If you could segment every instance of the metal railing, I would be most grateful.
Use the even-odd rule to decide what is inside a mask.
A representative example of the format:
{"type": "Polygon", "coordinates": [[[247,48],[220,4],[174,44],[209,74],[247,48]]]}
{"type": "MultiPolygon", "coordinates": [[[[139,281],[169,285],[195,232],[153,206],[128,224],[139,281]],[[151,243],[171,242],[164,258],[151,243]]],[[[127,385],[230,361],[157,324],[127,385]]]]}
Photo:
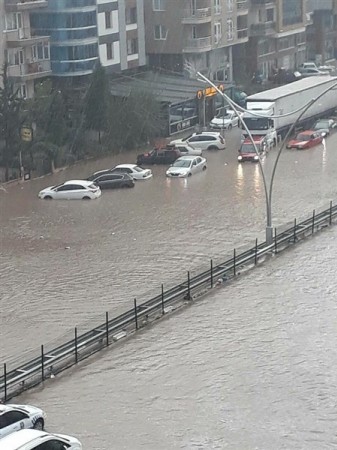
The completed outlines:
{"type": "Polygon", "coordinates": [[[108,312],[101,324],[82,334],[78,335],[78,329],[74,328],[73,338],[63,344],[51,349],[47,349],[42,344],[39,351],[39,355],[10,369],[8,364],[3,363],[3,373],[0,377],[0,400],[6,401],[26,390],[43,382],[47,379],[64,370],[104,348],[132,334],[139,329],[187,303],[211,289],[220,282],[224,283],[237,276],[245,270],[256,265],[270,255],[278,253],[302,239],[332,224],[337,215],[337,207],[330,202],[329,208],[319,213],[313,212],[310,217],[298,223],[294,219],[294,224],[278,234],[275,228],[273,243],[269,245],[264,242],[259,244],[256,238],[254,246],[240,253],[234,249],[232,257],[215,266],[212,259],[208,269],[193,277],[188,273],[185,281],[165,291],[163,285],[158,295],[138,305],[135,298],[133,308],[114,318],[109,318],[108,312]]]}

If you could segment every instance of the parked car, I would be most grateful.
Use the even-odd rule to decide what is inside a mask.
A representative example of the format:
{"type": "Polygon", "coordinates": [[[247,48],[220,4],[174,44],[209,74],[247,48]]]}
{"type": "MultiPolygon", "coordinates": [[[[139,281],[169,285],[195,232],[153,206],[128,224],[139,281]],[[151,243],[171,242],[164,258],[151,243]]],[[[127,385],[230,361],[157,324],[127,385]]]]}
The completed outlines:
{"type": "Polygon", "coordinates": [[[316,69],[330,73],[336,70],[336,69],[334,66],[330,65],[318,65],[317,67],[316,63],[311,61],[312,62],[304,62],[304,63],[300,65],[299,69],[300,71],[303,69],[307,69],[311,68],[312,69],[316,69]]]}
{"type": "Polygon", "coordinates": [[[166,177],[189,177],[196,173],[206,170],[207,166],[207,162],[205,158],[198,156],[182,156],[176,160],[166,172],[166,177]]]}
{"type": "Polygon", "coordinates": [[[215,129],[228,129],[228,130],[232,129],[232,127],[238,126],[239,120],[239,118],[237,114],[233,110],[229,109],[225,110],[227,111],[222,111],[215,117],[211,120],[210,124],[210,128],[215,129]]]}
{"type": "Polygon", "coordinates": [[[0,440],[0,450],[82,450],[82,446],[78,439],[74,437],[60,434],[53,434],[36,430],[21,430],[0,440]]]}
{"type": "Polygon", "coordinates": [[[70,199],[96,199],[101,196],[101,192],[100,188],[91,181],[85,180],[71,180],[56,186],[51,186],[44,189],[39,192],[38,197],[42,199],[70,199]]]}
{"type": "MultiPolygon", "coordinates": [[[[172,145],[174,146],[172,147],[179,151],[179,156],[193,155],[194,156],[202,156],[202,150],[197,148],[193,147],[186,142],[182,142],[180,143],[172,145]]],[[[168,147],[170,146],[169,144],[168,147]]]]}
{"type": "Polygon", "coordinates": [[[95,174],[89,177],[88,180],[91,181],[100,187],[100,189],[111,189],[115,188],[134,187],[135,183],[134,182],[133,177],[126,173],[116,174],[112,173],[108,171],[101,173],[95,175],[95,174]]]}
{"type": "Polygon", "coordinates": [[[329,135],[331,131],[337,127],[337,122],[333,119],[320,119],[315,122],[315,123],[312,129],[315,131],[319,132],[324,136],[322,137],[329,135]]]}
{"type": "Polygon", "coordinates": [[[23,429],[34,428],[39,430],[43,430],[44,428],[46,416],[45,412],[41,409],[34,406],[26,405],[9,404],[5,405],[0,403],[0,439],[16,431],[23,429]]]}
{"type": "Polygon", "coordinates": [[[145,169],[134,164],[121,164],[119,165],[118,165],[114,168],[110,169],[110,172],[113,173],[117,174],[126,173],[133,177],[134,180],[145,180],[150,179],[153,175],[151,170],[149,169],[145,169]]]}
{"type": "Polygon", "coordinates": [[[293,139],[288,142],[286,148],[291,149],[291,148],[300,149],[306,149],[317,145],[321,143],[323,139],[323,136],[319,132],[312,130],[307,130],[302,132],[301,132],[293,139]]]}
{"type": "Polygon", "coordinates": [[[317,76],[329,75],[330,73],[329,71],[325,71],[313,68],[302,68],[301,70],[300,68],[300,72],[302,76],[302,77],[317,76]]]}
{"type": "Polygon", "coordinates": [[[253,136],[254,145],[249,137],[243,141],[239,150],[238,161],[241,163],[247,161],[259,162],[259,158],[264,157],[269,151],[273,146],[273,141],[265,136],[253,136]]]}
{"type": "Polygon", "coordinates": [[[174,140],[170,142],[170,145],[176,145],[182,143],[186,143],[190,145],[195,148],[203,150],[222,150],[226,148],[226,143],[224,137],[218,132],[201,132],[199,133],[194,133],[186,138],[174,140]]]}
{"type": "Polygon", "coordinates": [[[175,148],[166,148],[164,149],[155,149],[149,152],[141,154],[137,156],[137,165],[146,164],[170,164],[174,162],[180,155],[179,151],[175,148]]]}

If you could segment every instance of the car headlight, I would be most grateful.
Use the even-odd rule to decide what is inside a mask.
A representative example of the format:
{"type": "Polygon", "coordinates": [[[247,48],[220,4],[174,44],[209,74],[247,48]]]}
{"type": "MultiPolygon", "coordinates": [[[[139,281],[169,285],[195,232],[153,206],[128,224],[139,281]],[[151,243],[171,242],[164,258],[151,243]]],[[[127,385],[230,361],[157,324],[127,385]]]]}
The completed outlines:
{"type": "Polygon", "coordinates": [[[255,155],[254,158],[254,160],[258,160],[259,159],[258,155],[255,155]]]}
{"type": "Polygon", "coordinates": [[[238,159],[239,161],[243,159],[241,155],[237,157],[239,158],[238,159]]]}

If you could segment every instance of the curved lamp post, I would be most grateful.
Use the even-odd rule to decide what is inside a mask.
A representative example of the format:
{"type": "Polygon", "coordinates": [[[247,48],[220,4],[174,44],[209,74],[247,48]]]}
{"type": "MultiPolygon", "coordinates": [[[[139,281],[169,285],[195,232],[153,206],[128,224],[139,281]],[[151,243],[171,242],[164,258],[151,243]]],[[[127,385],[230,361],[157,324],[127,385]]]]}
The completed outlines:
{"type": "MultiPolygon", "coordinates": [[[[226,100],[236,113],[242,125],[250,139],[253,145],[255,153],[258,157],[258,162],[263,181],[266,205],[266,241],[267,245],[273,244],[273,235],[274,229],[272,225],[272,202],[273,186],[277,167],[280,156],[285,146],[286,142],[300,120],[313,104],[329,91],[337,87],[337,82],[327,88],[315,98],[312,99],[300,109],[295,112],[301,111],[297,118],[289,129],[278,151],[276,159],[273,168],[270,183],[268,188],[260,156],[251,133],[244,121],[239,114],[239,109],[244,110],[237,105],[210,80],[198,71],[197,76],[203,81],[209,84],[226,100]]],[[[290,115],[289,113],[285,115],[276,117],[282,117],[290,115]]],[[[290,113],[294,115],[294,112],[290,113]]],[[[257,116],[259,114],[253,114],[257,116]]]]}

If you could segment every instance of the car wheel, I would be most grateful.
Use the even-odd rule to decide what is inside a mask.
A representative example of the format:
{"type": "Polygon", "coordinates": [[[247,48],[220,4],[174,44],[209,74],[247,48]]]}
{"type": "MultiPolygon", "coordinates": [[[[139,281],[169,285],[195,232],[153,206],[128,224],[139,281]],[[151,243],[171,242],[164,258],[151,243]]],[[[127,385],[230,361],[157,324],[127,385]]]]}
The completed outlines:
{"type": "Polygon", "coordinates": [[[38,419],[33,426],[34,429],[42,431],[44,430],[44,423],[43,419],[38,419]]]}
{"type": "Polygon", "coordinates": [[[52,200],[52,197],[48,195],[43,198],[46,200],[52,200]]]}
{"type": "Polygon", "coordinates": [[[89,196],[85,196],[81,199],[86,200],[90,200],[90,197],[89,196]]]}
{"type": "Polygon", "coordinates": [[[188,177],[191,177],[192,175],[192,173],[190,173],[189,172],[188,177]]]}
{"type": "Polygon", "coordinates": [[[206,164],[205,167],[204,165],[202,170],[205,171],[207,168],[206,164]]]}
{"type": "Polygon", "coordinates": [[[218,150],[218,147],[214,146],[210,146],[209,145],[208,150],[218,150]]]}

